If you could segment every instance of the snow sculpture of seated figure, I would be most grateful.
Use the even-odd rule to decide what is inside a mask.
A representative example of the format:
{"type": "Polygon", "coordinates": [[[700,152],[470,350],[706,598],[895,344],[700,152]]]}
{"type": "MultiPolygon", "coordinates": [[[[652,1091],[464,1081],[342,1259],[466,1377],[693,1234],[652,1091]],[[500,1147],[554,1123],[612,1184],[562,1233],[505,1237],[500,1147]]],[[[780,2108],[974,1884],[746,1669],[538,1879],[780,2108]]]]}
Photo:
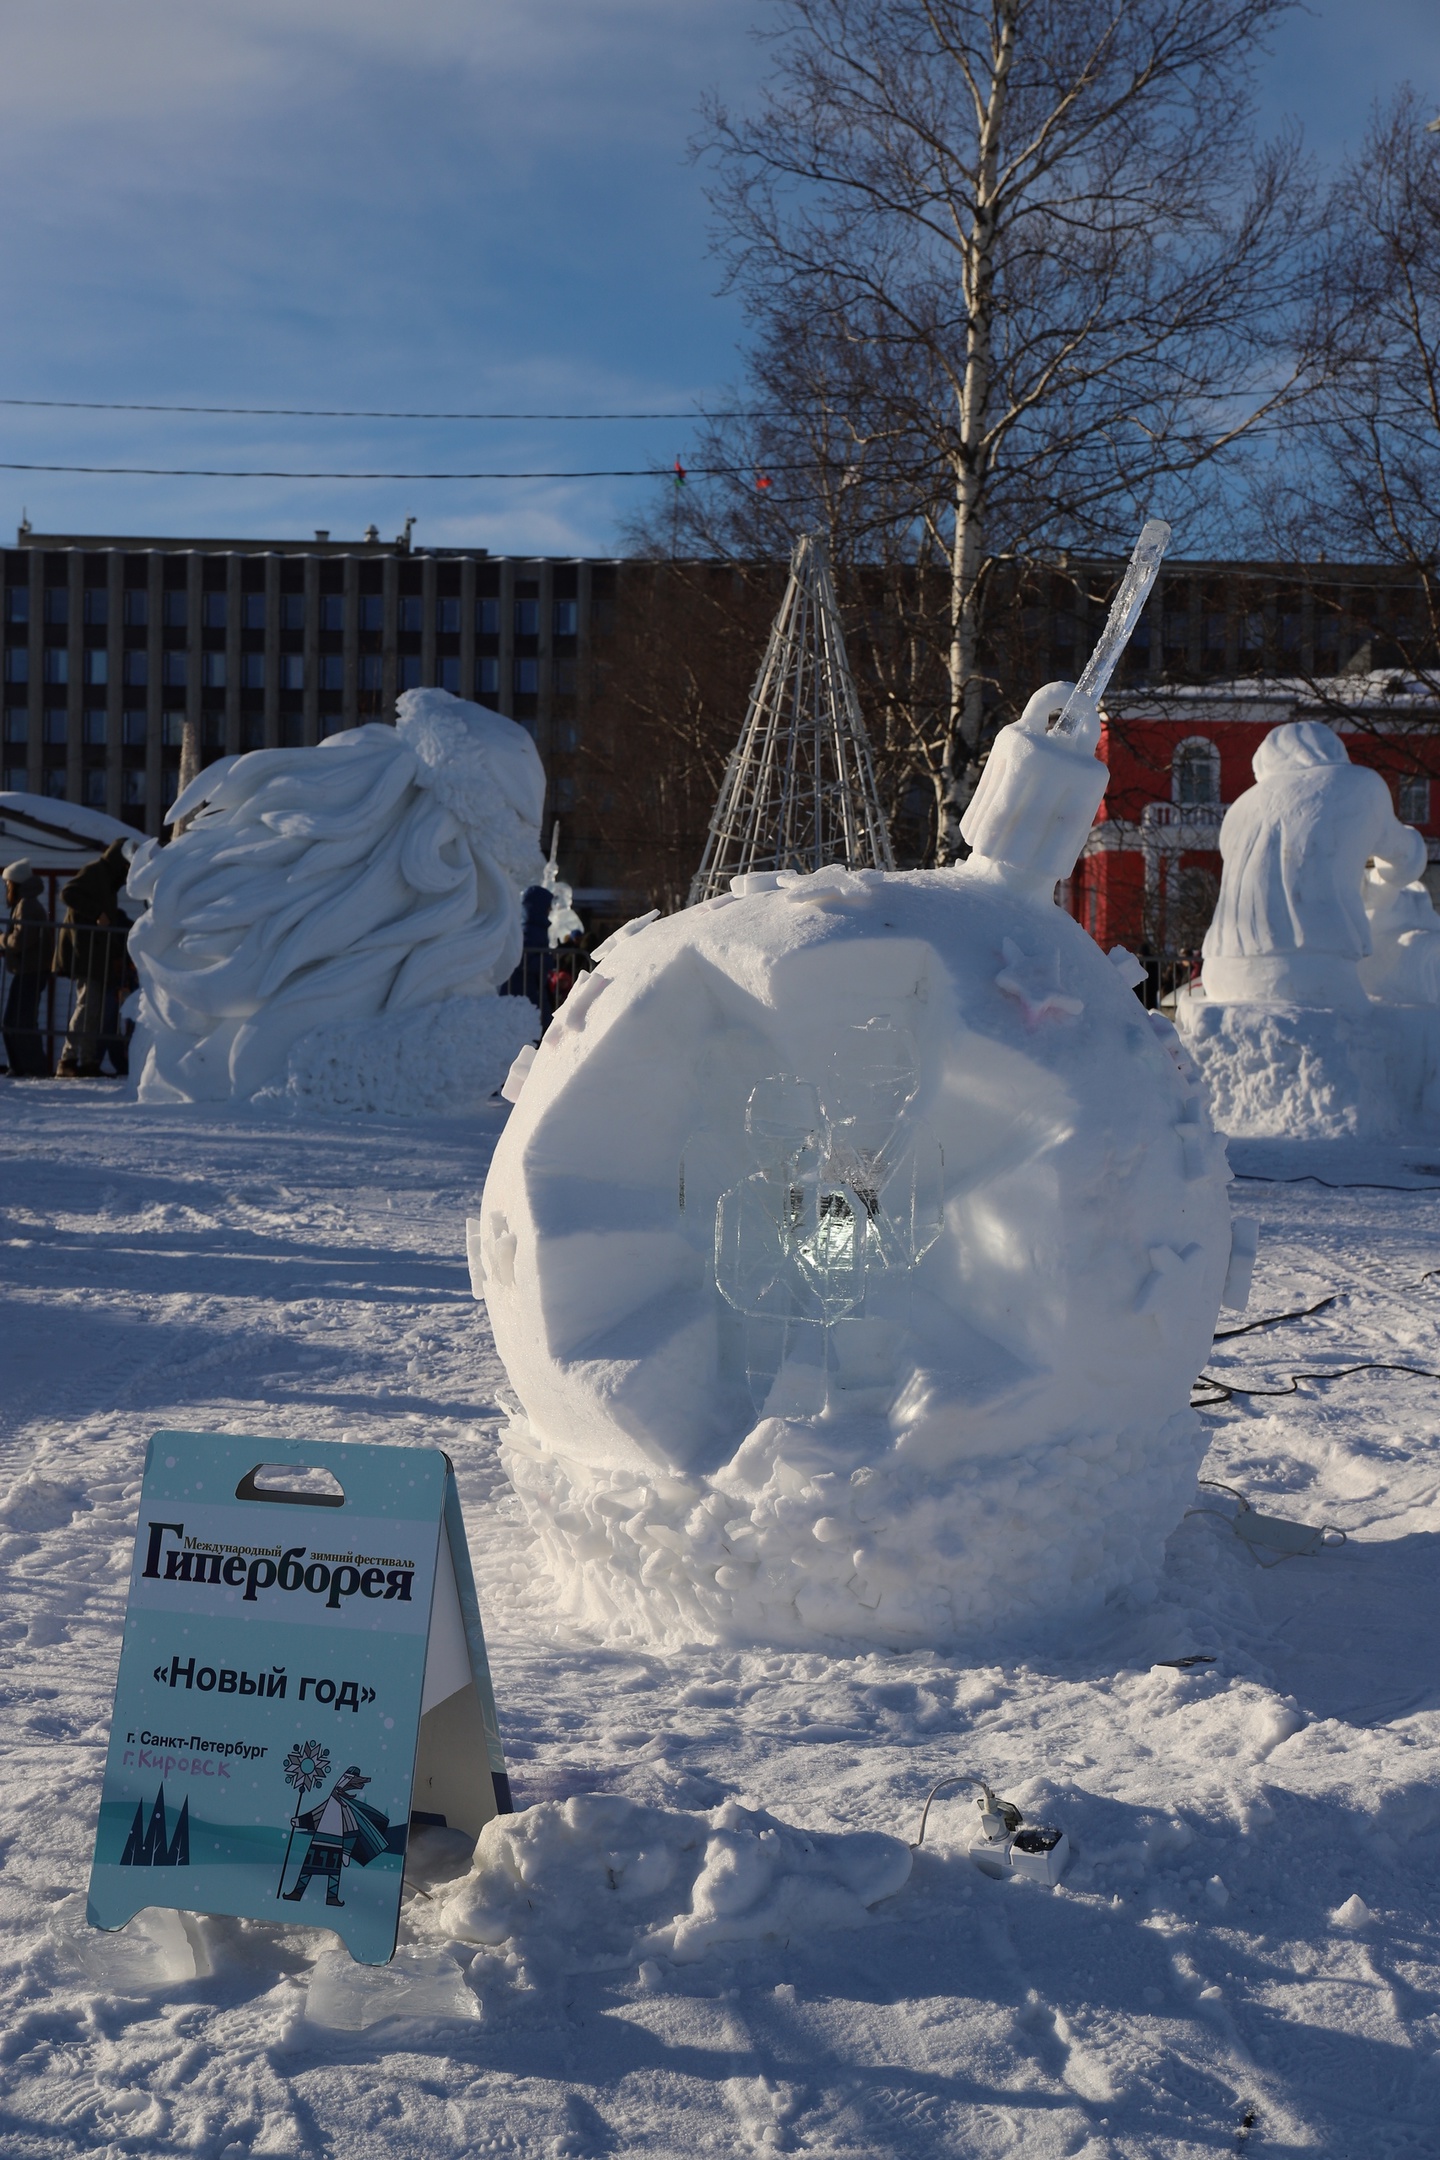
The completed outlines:
{"type": "Polygon", "coordinates": [[[1220,836],[1223,872],[1216,914],[1204,941],[1203,994],[1213,1001],[1362,1011],[1367,1001],[1359,966],[1373,951],[1363,889],[1367,862],[1412,865],[1414,834],[1396,819],[1384,778],[1370,768],[1351,764],[1341,739],[1324,722],[1306,721],[1278,726],[1262,742],[1253,761],[1255,783],[1226,813],[1220,836]]]}
{"type": "Polygon", "coordinates": [[[1395,847],[1390,859],[1377,858],[1365,877],[1364,898],[1373,944],[1371,956],[1359,964],[1360,979],[1370,996],[1390,1004],[1440,1006],[1440,921],[1421,876],[1428,856],[1423,836],[1410,827],[1399,828],[1409,845],[1395,847]]]}

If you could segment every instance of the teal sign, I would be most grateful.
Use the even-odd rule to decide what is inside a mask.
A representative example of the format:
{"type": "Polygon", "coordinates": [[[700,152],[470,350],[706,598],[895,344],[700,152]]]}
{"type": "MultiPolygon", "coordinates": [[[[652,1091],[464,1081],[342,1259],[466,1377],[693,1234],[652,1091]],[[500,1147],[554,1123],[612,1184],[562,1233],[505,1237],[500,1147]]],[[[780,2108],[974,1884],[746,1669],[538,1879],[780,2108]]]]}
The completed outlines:
{"type": "Polygon", "coordinates": [[[439,1449],[285,1442],[230,1435],[159,1433],[149,1443],[87,1913],[93,1925],[115,1930],[149,1905],[331,1927],[360,1962],[385,1963],[394,1953],[410,1824],[442,1823],[472,1836],[510,1803],[477,1600],[451,1464],[439,1449]]]}

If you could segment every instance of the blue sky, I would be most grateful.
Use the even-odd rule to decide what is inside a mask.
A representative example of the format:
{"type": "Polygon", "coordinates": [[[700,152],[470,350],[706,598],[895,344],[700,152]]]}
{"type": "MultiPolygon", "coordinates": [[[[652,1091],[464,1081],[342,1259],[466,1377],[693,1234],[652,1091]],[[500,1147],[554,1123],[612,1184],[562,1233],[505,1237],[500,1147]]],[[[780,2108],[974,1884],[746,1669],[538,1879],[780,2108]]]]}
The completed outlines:
{"type": "MultiPolygon", "coordinates": [[[[703,181],[684,154],[706,88],[743,102],[765,67],[746,25],[765,18],[765,0],[311,0],[0,0],[0,395],[268,404],[687,413],[738,378],[741,323],[707,256],[703,181]]],[[[145,534],[355,536],[371,518],[389,535],[413,511],[418,542],[483,544],[498,552],[606,552],[645,483],[375,483],[130,479],[0,473],[0,533],[26,508],[37,529],[145,534]]],[[[568,426],[249,420],[0,411],[0,458],[31,461],[414,470],[667,464],[688,446],[685,421],[568,426]]],[[[1295,114],[1322,160],[1341,155],[1372,102],[1408,75],[1440,112],[1440,0],[1320,0],[1282,31],[1265,81],[1266,119],[1295,114]]]]}

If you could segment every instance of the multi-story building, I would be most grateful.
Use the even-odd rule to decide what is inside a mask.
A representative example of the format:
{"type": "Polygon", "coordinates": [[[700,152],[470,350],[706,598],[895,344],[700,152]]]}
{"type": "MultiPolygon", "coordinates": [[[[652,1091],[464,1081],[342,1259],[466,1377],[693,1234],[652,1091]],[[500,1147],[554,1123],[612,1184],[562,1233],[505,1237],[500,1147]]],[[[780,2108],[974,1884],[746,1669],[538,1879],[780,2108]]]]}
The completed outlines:
{"type": "Polygon", "coordinates": [[[373,526],[355,543],[317,532],[313,542],[126,538],[21,531],[3,558],[3,709],[3,787],[78,802],[154,834],[175,794],[187,724],[202,761],[258,748],[307,744],[369,719],[393,719],[396,696],[407,688],[436,685],[500,710],[531,729],[552,778],[552,808],[563,810],[575,794],[570,764],[579,741],[590,684],[589,649],[593,614],[615,567],[586,561],[497,557],[482,549],[416,549],[408,532],[386,543],[373,526]]]}

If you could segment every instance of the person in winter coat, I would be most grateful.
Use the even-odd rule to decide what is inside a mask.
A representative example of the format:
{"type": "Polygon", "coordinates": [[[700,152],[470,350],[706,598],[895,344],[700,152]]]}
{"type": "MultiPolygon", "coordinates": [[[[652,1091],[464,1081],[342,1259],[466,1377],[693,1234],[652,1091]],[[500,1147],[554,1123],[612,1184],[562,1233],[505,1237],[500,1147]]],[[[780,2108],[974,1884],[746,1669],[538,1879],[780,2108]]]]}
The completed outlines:
{"type": "Polygon", "coordinates": [[[3,1032],[9,1071],[16,1077],[48,1076],[49,1067],[39,1026],[39,1005],[52,965],[53,933],[43,895],[43,885],[28,859],[19,859],[4,868],[5,899],[10,908],[9,930],[0,938],[0,958],[10,976],[3,1017],[3,1032]]]}
{"type": "Polygon", "coordinates": [[[119,983],[125,963],[125,940],[121,933],[129,924],[118,903],[129,869],[124,842],[117,840],[96,860],[88,864],[60,890],[60,898],[66,908],[55,963],[56,973],[69,974],[75,985],[75,1002],[56,1074],[65,1077],[92,1077],[100,1075],[101,1042],[107,991],[119,983]]]}

